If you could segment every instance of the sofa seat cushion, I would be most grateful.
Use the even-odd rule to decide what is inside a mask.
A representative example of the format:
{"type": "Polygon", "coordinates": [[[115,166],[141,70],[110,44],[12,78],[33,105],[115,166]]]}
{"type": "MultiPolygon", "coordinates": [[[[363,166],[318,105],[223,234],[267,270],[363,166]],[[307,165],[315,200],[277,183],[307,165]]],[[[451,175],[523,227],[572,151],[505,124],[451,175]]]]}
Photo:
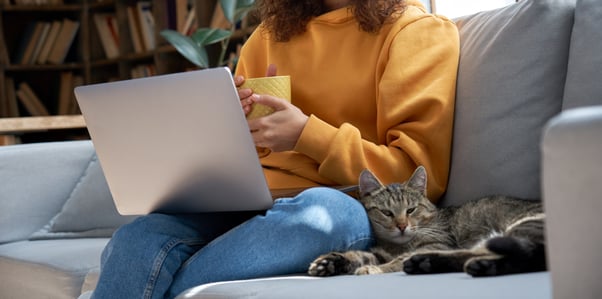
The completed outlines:
{"type": "Polygon", "coordinates": [[[548,272],[540,272],[526,274],[502,276],[490,278],[473,278],[463,273],[458,273],[434,275],[420,275],[412,276],[401,273],[394,273],[378,275],[356,276],[342,276],[327,278],[311,278],[302,276],[259,279],[208,284],[190,289],[180,294],[177,298],[197,299],[206,298],[248,298],[277,299],[286,298],[290,299],[323,298],[377,298],[381,299],[418,298],[428,299],[433,298],[498,298],[502,299],[513,298],[551,298],[550,276],[548,272]]]}
{"type": "Polygon", "coordinates": [[[5,298],[77,298],[81,292],[82,284],[87,273],[91,270],[99,267],[101,252],[108,242],[109,238],[101,238],[91,239],[48,240],[32,241],[22,241],[0,245],[0,288],[1,292],[0,297],[5,298]]]}

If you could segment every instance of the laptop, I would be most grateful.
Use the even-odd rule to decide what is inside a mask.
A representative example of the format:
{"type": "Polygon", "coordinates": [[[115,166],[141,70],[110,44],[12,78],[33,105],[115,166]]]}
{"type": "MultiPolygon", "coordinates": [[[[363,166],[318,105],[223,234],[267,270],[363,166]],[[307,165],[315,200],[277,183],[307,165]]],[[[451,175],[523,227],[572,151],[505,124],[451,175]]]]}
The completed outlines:
{"type": "Polygon", "coordinates": [[[186,213],[235,211],[257,211],[269,209],[273,203],[237,93],[230,71],[226,68],[209,69],[121,81],[81,86],[75,89],[76,98],[81,110],[118,212],[124,215],[141,215],[153,212],[186,213]]]}

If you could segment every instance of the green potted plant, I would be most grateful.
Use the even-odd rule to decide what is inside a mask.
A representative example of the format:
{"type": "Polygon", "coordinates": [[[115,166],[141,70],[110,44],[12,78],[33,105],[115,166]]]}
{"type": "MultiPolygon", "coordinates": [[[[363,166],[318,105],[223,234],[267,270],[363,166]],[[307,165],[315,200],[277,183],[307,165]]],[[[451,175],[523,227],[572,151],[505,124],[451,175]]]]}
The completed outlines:
{"type": "Polygon", "coordinates": [[[201,68],[205,68],[217,66],[222,66],[227,64],[226,55],[231,38],[236,29],[236,25],[243,19],[252,8],[254,4],[254,0],[219,0],[216,5],[221,5],[222,10],[231,27],[229,29],[207,28],[199,28],[189,36],[184,35],[177,31],[168,29],[161,31],[161,35],[183,56],[192,63],[201,68]],[[217,61],[210,63],[207,50],[207,46],[217,43],[221,43],[221,47],[217,61]]]}

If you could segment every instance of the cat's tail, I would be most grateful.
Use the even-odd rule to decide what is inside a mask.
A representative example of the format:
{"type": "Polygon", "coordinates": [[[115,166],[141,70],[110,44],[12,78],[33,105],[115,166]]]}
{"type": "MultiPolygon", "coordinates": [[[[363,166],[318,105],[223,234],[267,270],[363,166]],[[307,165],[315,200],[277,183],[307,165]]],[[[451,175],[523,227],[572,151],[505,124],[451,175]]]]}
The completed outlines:
{"type": "Polygon", "coordinates": [[[500,255],[512,257],[520,259],[530,259],[534,257],[538,257],[545,256],[544,225],[546,216],[542,213],[537,214],[520,219],[508,227],[503,236],[493,238],[487,241],[486,246],[489,250],[500,255]]]}
{"type": "Polygon", "coordinates": [[[528,239],[510,236],[503,236],[497,237],[488,240],[486,244],[487,249],[494,253],[505,256],[521,259],[530,259],[541,254],[544,254],[544,248],[543,243],[539,244],[528,239]]]}

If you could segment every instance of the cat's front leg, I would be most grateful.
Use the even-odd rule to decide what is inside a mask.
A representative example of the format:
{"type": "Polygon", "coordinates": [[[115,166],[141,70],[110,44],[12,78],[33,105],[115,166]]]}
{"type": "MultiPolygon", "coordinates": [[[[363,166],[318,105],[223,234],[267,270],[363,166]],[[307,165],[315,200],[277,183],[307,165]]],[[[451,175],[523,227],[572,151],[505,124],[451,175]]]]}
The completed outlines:
{"type": "Polygon", "coordinates": [[[406,258],[403,262],[403,271],[409,274],[425,274],[438,273],[459,272],[463,271],[464,264],[468,259],[478,255],[478,253],[468,250],[453,250],[449,251],[428,251],[416,253],[406,258]]]}
{"type": "Polygon", "coordinates": [[[390,260],[389,262],[378,265],[366,265],[359,268],[355,271],[355,275],[362,275],[377,274],[398,272],[402,272],[404,266],[403,261],[410,255],[406,253],[407,254],[402,254],[390,260]]]}
{"type": "Polygon", "coordinates": [[[353,274],[359,268],[365,265],[377,264],[378,261],[375,255],[369,252],[359,251],[348,251],[346,252],[332,252],[319,257],[311,263],[308,270],[308,274],[312,276],[330,276],[346,274],[353,274]]]}

